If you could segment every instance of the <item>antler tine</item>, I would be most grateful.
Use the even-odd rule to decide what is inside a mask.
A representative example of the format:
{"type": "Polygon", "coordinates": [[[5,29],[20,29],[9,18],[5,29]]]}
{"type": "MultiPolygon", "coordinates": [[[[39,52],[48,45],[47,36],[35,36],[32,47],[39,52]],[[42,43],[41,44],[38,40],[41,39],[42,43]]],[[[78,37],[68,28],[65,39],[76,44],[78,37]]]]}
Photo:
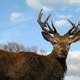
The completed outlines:
{"type": "Polygon", "coordinates": [[[54,30],[52,29],[48,23],[46,23],[49,29],[49,33],[50,33],[54,34],[54,30]]]}
{"type": "Polygon", "coordinates": [[[74,33],[77,34],[77,33],[80,34],[80,28],[78,26],[80,26],[80,25],[79,21],[75,31],[74,33]]]}
{"type": "Polygon", "coordinates": [[[73,26],[71,30],[71,34],[73,35],[76,34],[80,34],[80,28],[78,26],[80,26],[80,25],[79,21],[77,26],[73,23],[68,19],[69,23],[70,21],[73,26]]]}
{"type": "Polygon", "coordinates": [[[43,9],[41,9],[40,13],[39,13],[37,21],[41,27],[43,31],[48,32],[50,32],[44,27],[47,27],[45,23],[41,21],[41,19],[43,14],[42,10],[43,12],[43,9]]]}
{"type": "Polygon", "coordinates": [[[54,33],[58,34],[59,35],[54,25],[52,20],[51,19],[52,28],[54,29],[54,33]]]}
{"type": "Polygon", "coordinates": [[[51,16],[51,14],[49,14],[49,15],[44,22],[46,24],[47,24],[49,19],[51,16]]]}
{"type": "Polygon", "coordinates": [[[73,26],[75,26],[75,24],[69,19],[66,20],[73,26]]]}
{"type": "Polygon", "coordinates": [[[79,22],[77,26],[68,19],[67,19],[72,25],[73,27],[69,30],[67,34],[69,35],[73,35],[72,40],[71,38],[71,42],[74,42],[80,40],[80,31],[79,24],[80,26],[79,22]]]}
{"type": "Polygon", "coordinates": [[[48,26],[45,26],[49,28],[49,33],[50,33],[54,34],[54,30],[52,29],[48,23],[48,21],[51,16],[51,14],[49,14],[49,15],[46,19],[44,23],[48,26]]]}
{"type": "Polygon", "coordinates": [[[39,13],[37,21],[39,24],[42,23],[41,20],[43,14],[42,10],[43,12],[43,9],[41,9],[40,13],[39,13]]]}
{"type": "Polygon", "coordinates": [[[68,18],[67,20],[72,26],[72,28],[65,34],[69,35],[73,35],[73,31],[75,31],[77,26],[70,20],[68,18]]]}

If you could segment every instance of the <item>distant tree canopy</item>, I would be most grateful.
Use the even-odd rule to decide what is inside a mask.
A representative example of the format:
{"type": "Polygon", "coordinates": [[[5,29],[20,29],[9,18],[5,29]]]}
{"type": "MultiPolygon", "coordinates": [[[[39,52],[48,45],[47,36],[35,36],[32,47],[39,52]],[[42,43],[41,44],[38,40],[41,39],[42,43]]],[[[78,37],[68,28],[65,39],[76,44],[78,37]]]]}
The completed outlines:
{"type": "Polygon", "coordinates": [[[0,50],[1,49],[13,52],[22,51],[26,51],[26,48],[21,44],[19,44],[15,42],[10,42],[6,44],[0,46],[0,50]]]}
{"type": "Polygon", "coordinates": [[[24,47],[24,45],[14,42],[10,42],[6,44],[0,44],[0,49],[1,49],[12,52],[24,51],[27,52],[40,52],[42,54],[47,52],[43,49],[39,50],[36,46],[28,47],[24,47]]]}

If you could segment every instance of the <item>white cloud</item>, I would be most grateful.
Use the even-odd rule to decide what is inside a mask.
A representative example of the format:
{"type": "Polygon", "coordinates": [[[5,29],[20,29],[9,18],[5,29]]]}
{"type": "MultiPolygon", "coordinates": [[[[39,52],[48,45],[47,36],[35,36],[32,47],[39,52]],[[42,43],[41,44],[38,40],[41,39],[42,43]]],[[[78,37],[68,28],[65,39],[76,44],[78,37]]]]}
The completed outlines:
{"type": "Polygon", "coordinates": [[[12,12],[10,15],[10,20],[13,21],[19,20],[19,19],[23,17],[23,14],[19,12],[12,12]]]}
{"type": "Polygon", "coordinates": [[[79,71],[80,67],[80,51],[72,51],[71,53],[70,51],[67,59],[67,64],[68,68],[67,75],[70,76],[80,76],[80,69],[79,71]]]}
{"type": "Polygon", "coordinates": [[[72,15],[70,14],[66,15],[60,15],[56,16],[58,17],[65,20],[68,18],[72,18],[72,15]]]}
{"type": "Polygon", "coordinates": [[[55,25],[59,27],[63,26],[66,22],[65,20],[58,20],[60,21],[56,21],[55,24],[55,25]]]}
{"type": "Polygon", "coordinates": [[[80,77],[78,76],[66,76],[64,80],[80,80],[80,77]]]}
{"type": "Polygon", "coordinates": [[[42,7],[45,12],[52,11],[52,8],[51,8],[44,6],[42,7]]]}
{"type": "Polygon", "coordinates": [[[33,8],[38,9],[41,7],[42,7],[42,5],[40,1],[41,0],[26,0],[26,2],[29,6],[33,8]]]}
{"type": "MultiPolygon", "coordinates": [[[[37,9],[35,10],[39,10],[43,8],[45,12],[50,11],[53,9],[48,6],[44,5],[42,1],[40,0],[26,0],[27,5],[28,5],[32,8],[37,9]]],[[[43,0],[43,1],[44,1],[45,0],[43,0]]]]}
{"type": "Polygon", "coordinates": [[[67,2],[71,4],[73,4],[80,3],[80,0],[64,0],[67,2]]]}
{"type": "Polygon", "coordinates": [[[33,8],[38,10],[44,7],[45,6],[47,8],[51,8],[55,5],[61,5],[74,4],[80,4],[80,0],[26,0],[27,5],[28,5],[33,8]]]}

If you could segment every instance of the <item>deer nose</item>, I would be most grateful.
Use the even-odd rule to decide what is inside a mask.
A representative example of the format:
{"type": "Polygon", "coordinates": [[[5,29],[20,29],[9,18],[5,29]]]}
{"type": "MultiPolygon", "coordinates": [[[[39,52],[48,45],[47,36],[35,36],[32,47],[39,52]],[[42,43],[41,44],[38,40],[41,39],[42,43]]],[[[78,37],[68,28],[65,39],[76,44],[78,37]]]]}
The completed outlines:
{"type": "Polygon", "coordinates": [[[62,54],[66,56],[67,56],[67,50],[63,49],[62,51],[61,49],[62,54]]]}
{"type": "Polygon", "coordinates": [[[68,51],[64,49],[63,48],[62,52],[65,53],[68,51]]]}
{"type": "Polygon", "coordinates": [[[61,49],[62,54],[63,53],[67,53],[67,50],[63,48],[64,49],[61,49]]]}

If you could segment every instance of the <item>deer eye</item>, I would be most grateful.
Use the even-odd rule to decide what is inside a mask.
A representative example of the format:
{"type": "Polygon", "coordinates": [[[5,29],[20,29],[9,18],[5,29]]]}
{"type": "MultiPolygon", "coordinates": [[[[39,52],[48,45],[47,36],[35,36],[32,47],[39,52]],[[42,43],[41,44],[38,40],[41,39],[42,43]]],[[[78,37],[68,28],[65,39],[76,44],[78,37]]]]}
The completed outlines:
{"type": "Polygon", "coordinates": [[[55,44],[57,44],[56,40],[54,43],[55,44]]]}
{"type": "Polygon", "coordinates": [[[70,42],[69,45],[71,44],[70,42]]]}

